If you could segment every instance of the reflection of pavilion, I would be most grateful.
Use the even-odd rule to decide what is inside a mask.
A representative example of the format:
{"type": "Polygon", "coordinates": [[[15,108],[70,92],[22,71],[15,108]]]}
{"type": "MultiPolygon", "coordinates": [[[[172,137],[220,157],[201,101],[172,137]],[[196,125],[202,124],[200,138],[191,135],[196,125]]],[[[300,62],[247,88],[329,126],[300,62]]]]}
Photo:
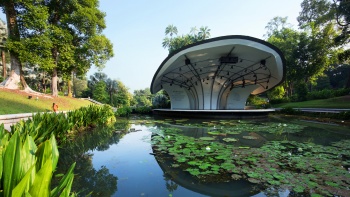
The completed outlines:
{"type": "Polygon", "coordinates": [[[250,94],[260,94],[274,87],[283,81],[285,74],[284,56],[278,48],[262,40],[251,37],[235,35],[236,36],[227,36],[210,39],[190,45],[184,47],[169,55],[162,63],[154,75],[151,86],[151,92],[155,93],[163,88],[170,96],[172,110],[244,110],[246,101],[250,94]]]}

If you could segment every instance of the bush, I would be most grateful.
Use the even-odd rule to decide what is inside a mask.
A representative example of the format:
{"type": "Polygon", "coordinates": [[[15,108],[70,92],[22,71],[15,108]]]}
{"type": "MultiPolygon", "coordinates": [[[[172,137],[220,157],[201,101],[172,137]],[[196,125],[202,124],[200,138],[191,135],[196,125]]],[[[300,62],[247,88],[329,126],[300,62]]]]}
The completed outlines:
{"type": "Polygon", "coordinates": [[[132,111],[130,107],[126,106],[124,106],[122,107],[117,109],[116,113],[115,114],[116,116],[123,117],[129,117],[132,111]]]}
{"type": "Polygon", "coordinates": [[[315,91],[309,92],[307,96],[307,100],[325,99],[336,97],[348,95],[350,91],[350,89],[346,88],[342,88],[340,89],[334,90],[330,89],[326,89],[319,91],[315,91]]]}
{"type": "Polygon", "coordinates": [[[135,109],[135,113],[140,114],[151,114],[152,112],[152,108],[150,107],[145,106],[143,107],[136,107],[135,109]]]}
{"type": "Polygon", "coordinates": [[[286,98],[283,98],[270,100],[270,103],[273,104],[287,103],[291,101],[290,100],[287,96],[286,98]]]}
{"type": "Polygon", "coordinates": [[[301,112],[301,111],[293,109],[292,107],[287,107],[283,108],[279,111],[282,113],[292,115],[300,114],[301,112]]]}
{"type": "Polygon", "coordinates": [[[297,85],[295,89],[295,91],[297,95],[297,100],[300,101],[305,101],[307,98],[308,91],[307,84],[305,83],[301,83],[297,85]]]}

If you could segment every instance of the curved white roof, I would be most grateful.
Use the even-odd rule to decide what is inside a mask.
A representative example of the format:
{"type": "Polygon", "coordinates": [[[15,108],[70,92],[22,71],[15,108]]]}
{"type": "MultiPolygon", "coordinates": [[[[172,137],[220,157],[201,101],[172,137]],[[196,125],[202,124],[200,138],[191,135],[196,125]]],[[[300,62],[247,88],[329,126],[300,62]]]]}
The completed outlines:
{"type": "MultiPolygon", "coordinates": [[[[151,86],[151,92],[155,93],[162,89],[174,89],[174,87],[185,89],[188,95],[192,95],[195,100],[203,95],[211,94],[210,97],[218,97],[216,101],[222,100],[223,95],[229,95],[232,90],[239,91],[249,91],[249,94],[259,94],[281,83],[285,76],[285,60],[281,51],[273,45],[265,41],[253,37],[238,35],[233,35],[214,38],[206,40],[190,45],[184,47],[170,54],[162,63],[154,75],[151,86]]],[[[207,107],[199,107],[199,109],[204,109],[207,107]]]]}

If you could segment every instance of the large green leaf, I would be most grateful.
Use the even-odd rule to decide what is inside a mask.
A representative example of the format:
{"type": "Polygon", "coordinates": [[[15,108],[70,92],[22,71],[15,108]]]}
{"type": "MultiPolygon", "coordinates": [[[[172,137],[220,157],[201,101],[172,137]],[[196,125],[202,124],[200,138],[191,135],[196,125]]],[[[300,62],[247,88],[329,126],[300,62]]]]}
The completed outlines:
{"type": "Polygon", "coordinates": [[[34,182],[32,186],[29,191],[29,192],[32,196],[39,197],[46,197],[50,195],[50,191],[49,191],[52,175],[52,170],[53,172],[52,165],[52,159],[47,159],[45,163],[40,170],[36,173],[34,182]]]}
{"type": "Polygon", "coordinates": [[[13,190],[12,192],[12,196],[19,196],[17,197],[22,196],[26,189],[29,184],[32,172],[35,171],[32,169],[36,166],[35,165],[34,163],[29,169],[22,180],[17,185],[13,190]]]}
{"type": "Polygon", "coordinates": [[[11,138],[7,147],[6,148],[4,156],[3,177],[3,185],[4,197],[8,197],[12,196],[12,191],[19,181],[20,167],[21,163],[20,158],[20,138],[17,132],[15,132],[11,138]]]}
{"type": "MultiPolygon", "coordinates": [[[[29,135],[27,135],[24,143],[21,150],[21,174],[24,174],[21,176],[24,176],[31,167],[32,165],[36,163],[36,160],[35,153],[37,149],[37,147],[34,142],[33,138],[29,135]]],[[[35,176],[36,171],[33,170],[31,173],[32,173],[32,175],[30,179],[29,184],[30,185],[33,183],[35,176]]]]}
{"type": "Polygon", "coordinates": [[[48,140],[42,143],[38,146],[38,149],[36,153],[37,161],[37,165],[36,163],[37,170],[40,170],[45,163],[46,163],[48,159],[52,160],[52,148],[51,141],[48,140]]]}
{"type": "Polygon", "coordinates": [[[51,197],[57,197],[62,190],[64,190],[68,191],[68,195],[70,193],[70,189],[73,181],[74,176],[73,171],[75,167],[76,163],[73,163],[70,167],[66,174],[64,176],[60,181],[58,186],[54,188],[51,192],[51,197]]]}
{"type": "Polygon", "coordinates": [[[51,136],[50,140],[52,148],[50,149],[52,149],[52,153],[53,167],[52,166],[53,171],[55,170],[58,162],[59,154],[56,141],[55,137],[52,133],[51,136]]]}

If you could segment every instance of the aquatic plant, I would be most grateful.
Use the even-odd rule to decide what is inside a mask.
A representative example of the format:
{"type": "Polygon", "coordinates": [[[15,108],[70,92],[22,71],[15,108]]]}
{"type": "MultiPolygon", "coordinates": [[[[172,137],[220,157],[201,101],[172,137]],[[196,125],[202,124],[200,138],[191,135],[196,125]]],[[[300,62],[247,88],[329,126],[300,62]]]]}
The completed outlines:
{"type": "MultiPolygon", "coordinates": [[[[29,135],[20,136],[19,132],[14,132],[12,135],[0,127],[0,177],[2,177],[0,181],[0,195],[5,197],[16,196],[50,196],[54,197],[63,196],[70,196],[70,192],[70,191],[74,176],[73,171],[76,163],[73,163],[66,174],[62,178],[57,187],[51,190],[50,185],[53,173],[56,168],[59,156],[56,141],[53,135],[47,140],[37,145],[35,143],[32,137],[29,135]]],[[[76,196],[73,193],[71,196],[76,196]]]]}
{"type": "MultiPolygon", "coordinates": [[[[242,179],[247,180],[253,184],[257,184],[265,188],[277,187],[292,190],[297,193],[307,193],[315,195],[337,195],[346,196],[350,182],[350,174],[348,170],[350,166],[350,140],[345,140],[331,145],[333,146],[323,146],[310,143],[300,143],[292,141],[275,141],[269,142],[259,148],[251,148],[243,146],[234,147],[234,143],[230,144],[211,140],[211,138],[205,137],[196,138],[172,133],[165,127],[162,131],[165,137],[155,135],[154,150],[157,157],[172,161],[172,166],[177,169],[181,169],[188,172],[202,182],[217,182],[242,179]]],[[[222,138],[224,142],[237,140],[234,138],[222,138]]],[[[257,139],[253,136],[242,136],[246,139],[257,139]]],[[[277,124],[276,127],[287,127],[289,125],[277,124]]],[[[299,130],[303,127],[290,127],[299,130]]]]}
{"type": "Polygon", "coordinates": [[[94,127],[98,125],[106,125],[114,123],[116,119],[113,112],[111,107],[107,105],[101,106],[91,105],[87,107],[83,107],[73,111],[67,112],[66,114],[62,113],[38,113],[34,115],[29,119],[25,121],[23,119],[16,124],[11,126],[11,133],[17,132],[21,135],[25,135],[28,134],[32,136],[36,144],[38,144],[50,138],[51,134],[53,134],[60,140],[66,139],[67,135],[69,135],[74,131],[79,131],[87,128],[94,127]]]}

